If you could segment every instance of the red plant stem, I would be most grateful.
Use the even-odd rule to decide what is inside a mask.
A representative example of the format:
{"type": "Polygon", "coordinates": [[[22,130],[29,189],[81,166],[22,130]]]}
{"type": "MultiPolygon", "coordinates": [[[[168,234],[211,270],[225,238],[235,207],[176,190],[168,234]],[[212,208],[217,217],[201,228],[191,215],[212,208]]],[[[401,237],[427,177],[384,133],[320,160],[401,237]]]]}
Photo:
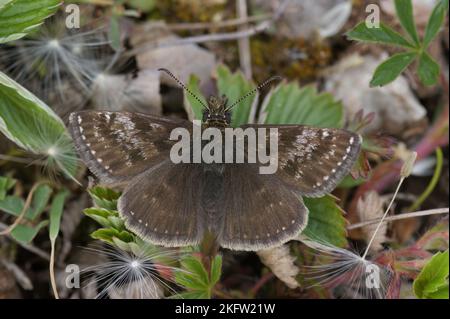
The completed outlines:
{"type": "Polygon", "coordinates": [[[250,291],[250,295],[254,297],[263,286],[274,277],[274,275],[271,271],[260,278],[258,282],[254,285],[250,291]]]}

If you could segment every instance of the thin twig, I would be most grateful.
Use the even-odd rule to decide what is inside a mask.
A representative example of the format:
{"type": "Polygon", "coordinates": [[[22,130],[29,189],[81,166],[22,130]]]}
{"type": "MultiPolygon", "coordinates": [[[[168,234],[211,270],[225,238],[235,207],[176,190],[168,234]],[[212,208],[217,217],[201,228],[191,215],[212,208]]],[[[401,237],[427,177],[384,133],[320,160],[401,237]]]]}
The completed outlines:
{"type": "MultiPolygon", "coordinates": [[[[388,217],[386,217],[382,222],[386,222],[398,220],[409,218],[425,216],[438,214],[442,214],[449,213],[449,208],[441,208],[437,209],[433,209],[414,212],[401,214],[388,217]]],[[[378,223],[380,222],[381,218],[377,218],[349,225],[347,228],[349,230],[359,228],[378,223]]]]}
{"type": "Polygon", "coordinates": [[[0,232],[0,236],[7,235],[9,235],[14,228],[18,225],[19,225],[22,220],[23,219],[31,204],[33,195],[36,190],[42,183],[38,183],[34,184],[28,195],[25,203],[23,207],[21,212],[16,219],[12,224],[2,231],[0,232]]]}
{"type": "Polygon", "coordinates": [[[32,163],[36,160],[32,159],[24,158],[20,157],[12,156],[4,154],[0,154],[0,160],[6,161],[10,161],[19,163],[28,164],[34,164],[32,163]]]}
{"type": "MultiPolygon", "coordinates": [[[[245,37],[238,40],[239,57],[240,65],[243,72],[247,79],[251,79],[252,77],[251,57],[250,50],[250,44],[249,37],[245,37]]],[[[247,0],[236,0],[237,12],[238,17],[242,19],[247,19],[247,0]]],[[[245,30],[246,26],[242,25],[239,30],[245,30]]]]}
{"type": "Polygon", "coordinates": [[[167,26],[169,30],[176,31],[181,31],[198,30],[218,28],[236,27],[242,25],[254,22],[258,22],[258,21],[270,19],[272,15],[266,14],[261,15],[253,16],[245,18],[240,18],[227,20],[223,21],[213,22],[184,23],[168,24],[167,26]]]}
{"type": "Polygon", "coordinates": [[[376,228],[371,237],[362,257],[363,261],[365,259],[374,240],[376,236],[376,235],[387,216],[392,206],[399,191],[401,186],[405,180],[405,176],[402,176],[400,180],[392,198],[387,207],[376,228]]]}
{"type": "Polygon", "coordinates": [[[250,290],[250,296],[255,297],[259,290],[269,281],[273,278],[274,278],[274,274],[271,272],[269,272],[262,276],[250,290]]]}
{"type": "Polygon", "coordinates": [[[241,31],[226,33],[217,33],[181,38],[173,39],[168,41],[154,42],[136,48],[128,52],[127,55],[134,55],[138,53],[157,48],[176,46],[190,44],[201,43],[213,41],[227,41],[236,40],[253,36],[266,30],[275,22],[278,20],[286,8],[290,0],[284,0],[277,9],[273,15],[272,18],[261,22],[253,27],[241,31]]]}
{"type": "Polygon", "coordinates": [[[51,285],[55,299],[59,299],[59,295],[58,293],[55,275],[54,269],[55,267],[55,240],[51,240],[51,252],[49,265],[49,269],[51,285]]]}

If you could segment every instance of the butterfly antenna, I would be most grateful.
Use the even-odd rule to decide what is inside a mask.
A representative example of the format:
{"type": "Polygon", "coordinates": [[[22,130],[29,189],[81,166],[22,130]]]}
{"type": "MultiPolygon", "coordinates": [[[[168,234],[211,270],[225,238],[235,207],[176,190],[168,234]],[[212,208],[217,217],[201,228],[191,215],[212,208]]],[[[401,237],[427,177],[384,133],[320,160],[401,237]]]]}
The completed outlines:
{"type": "Polygon", "coordinates": [[[248,92],[240,98],[230,106],[226,109],[227,111],[231,109],[235,106],[240,103],[247,98],[253,95],[258,91],[259,91],[267,85],[272,82],[277,80],[280,81],[283,79],[281,76],[274,76],[267,79],[263,82],[258,85],[257,87],[252,90],[248,92]]]}
{"type": "Polygon", "coordinates": [[[208,108],[202,100],[190,90],[186,87],[186,85],[179,80],[172,72],[165,68],[159,68],[158,71],[163,72],[164,72],[174,79],[181,87],[199,102],[204,108],[208,108]]]}

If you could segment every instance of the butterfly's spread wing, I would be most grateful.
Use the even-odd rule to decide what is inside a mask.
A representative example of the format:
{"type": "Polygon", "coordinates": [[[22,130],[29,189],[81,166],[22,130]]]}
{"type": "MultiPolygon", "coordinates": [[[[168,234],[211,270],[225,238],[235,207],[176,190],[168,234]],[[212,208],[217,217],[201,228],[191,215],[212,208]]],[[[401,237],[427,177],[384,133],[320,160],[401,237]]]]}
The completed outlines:
{"type": "Polygon", "coordinates": [[[71,114],[69,128],[74,139],[78,153],[90,170],[104,183],[111,184],[125,182],[136,176],[162,160],[168,157],[168,152],[173,144],[169,139],[172,129],[179,127],[187,127],[189,122],[182,120],[177,121],[139,113],[97,111],[84,111],[71,114]]]}
{"type": "Polygon", "coordinates": [[[198,244],[202,238],[203,234],[202,219],[198,217],[202,214],[201,199],[201,184],[203,180],[200,176],[202,172],[200,165],[184,164],[173,164],[170,160],[166,160],[136,178],[125,189],[118,202],[118,208],[121,215],[125,220],[127,227],[135,232],[143,238],[155,244],[174,247],[198,244]]]}
{"type": "Polygon", "coordinates": [[[278,134],[278,168],[276,174],[288,185],[296,190],[299,194],[309,197],[320,197],[332,191],[337,185],[349,172],[357,159],[361,146],[361,135],[342,129],[319,128],[297,125],[250,125],[243,127],[267,128],[266,138],[268,139],[269,128],[277,128],[278,134]]]}
{"type": "Polygon", "coordinates": [[[224,171],[224,178],[223,195],[220,209],[223,220],[221,224],[221,230],[217,231],[219,235],[218,240],[221,246],[227,248],[235,250],[260,250],[272,246],[280,245],[296,236],[306,227],[308,216],[308,211],[299,195],[294,194],[276,175],[265,175],[259,174],[256,165],[244,164],[229,164],[224,171]]]}

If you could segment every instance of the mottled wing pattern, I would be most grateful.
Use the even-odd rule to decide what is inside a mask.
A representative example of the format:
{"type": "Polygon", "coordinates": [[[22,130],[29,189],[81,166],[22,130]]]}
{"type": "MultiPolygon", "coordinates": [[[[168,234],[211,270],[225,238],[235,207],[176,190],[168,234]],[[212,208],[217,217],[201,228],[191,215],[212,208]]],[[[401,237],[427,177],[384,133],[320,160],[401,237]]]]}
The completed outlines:
{"type": "Polygon", "coordinates": [[[174,142],[169,140],[171,129],[178,127],[189,127],[190,123],[181,119],[177,121],[139,113],[97,111],[84,111],[71,114],[69,127],[79,154],[91,171],[104,183],[111,184],[126,182],[163,160],[168,158],[168,153],[174,142]]]}
{"type": "Polygon", "coordinates": [[[203,180],[201,176],[203,171],[200,165],[186,164],[173,164],[170,160],[166,160],[136,178],[125,189],[118,202],[119,213],[124,217],[127,227],[135,232],[143,238],[155,244],[174,247],[198,244],[202,239],[204,227],[203,222],[203,209],[201,205],[201,192],[203,180]]]}
{"type": "Polygon", "coordinates": [[[302,198],[294,193],[275,175],[262,175],[258,173],[258,166],[249,164],[227,164],[224,171],[223,197],[219,207],[223,221],[220,228],[216,231],[219,235],[218,240],[221,246],[227,248],[235,250],[260,250],[272,246],[280,245],[296,236],[306,227],[308,216],[308,210],[303,203],[302,198]]]}
{"type": "Polygon", "coordinates": [[[362,139],[358,134],[342,129],[320,128],[296,125],[249,125],[248,127],[254,127],[277,128],[278,132],[278,169],[276,174],[288,185],[292,187],[301,195],[309,197],[320,197],[332,191],[337,185],[349,172],[357,159],[361,146],[362,139]]]}

